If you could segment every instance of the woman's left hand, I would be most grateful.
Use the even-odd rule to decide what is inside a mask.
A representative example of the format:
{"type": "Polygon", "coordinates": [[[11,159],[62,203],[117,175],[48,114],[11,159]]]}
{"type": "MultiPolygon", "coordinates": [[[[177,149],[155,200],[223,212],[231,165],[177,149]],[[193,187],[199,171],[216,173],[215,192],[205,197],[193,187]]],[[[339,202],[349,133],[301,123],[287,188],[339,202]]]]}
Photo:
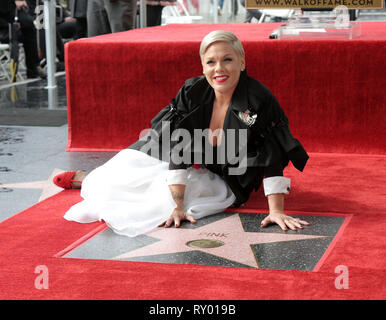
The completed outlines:
{"type": "Polygon", "coordinates": [[[261,227],[263,228],[269,225],[270,224],[274,223],[278,224],[281,228],[281,229],[285,231],[289,228],[292,230],[302,229],[304,224],[305,225],[310,225],[309,223],[303,220],[296,218],[294,218],[283,213],[270,213],[261,223],[261,227]]]}

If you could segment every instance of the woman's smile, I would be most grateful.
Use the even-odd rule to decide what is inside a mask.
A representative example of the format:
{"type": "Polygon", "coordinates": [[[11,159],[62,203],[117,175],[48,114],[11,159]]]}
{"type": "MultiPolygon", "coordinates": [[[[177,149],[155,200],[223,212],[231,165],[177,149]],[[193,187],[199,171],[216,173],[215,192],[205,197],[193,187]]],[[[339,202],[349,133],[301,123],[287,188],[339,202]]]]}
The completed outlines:
{"type": "Polygon", "coordinates": [[[221,75],[219,76],[215,76],[214,79],[216,82],[221,83],[225,82],[225,81],[230,77],[225,75],[221,75]]]}

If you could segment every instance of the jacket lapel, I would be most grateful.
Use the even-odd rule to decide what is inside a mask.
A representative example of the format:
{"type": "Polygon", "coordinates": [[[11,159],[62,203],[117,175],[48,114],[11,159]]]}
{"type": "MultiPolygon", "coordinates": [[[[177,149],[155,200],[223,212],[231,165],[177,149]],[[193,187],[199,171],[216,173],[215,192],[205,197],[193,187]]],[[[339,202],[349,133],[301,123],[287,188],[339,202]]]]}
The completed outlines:
{"type": "MultiPolygon", "coordinates": [[[[232,157],[226,160],[226,164],[222,165],[223,169],[230,163],[234,163],[236,159],[238,159],[241,149],[245,155],[246,154],[247,142],[251,136],[252,130],[239,116],[239,112],[245,112],[248,108],[248,81],[246,72],[245,71],[241,73],[239,82],[234,93],[229,107],[225,116],[223,128],[225,135],[223,142],[226,148],[226,143],[230,135],[234,134],[232,148],[236,148],[230,152],[226,152],[232,157]],[[244,142],[239,140],[240,128],[246,130],[246,138],[244,142]]],[[[213,88],[210,86],[205,77],[201,77],[186,93],[187,97],[187,101],[190,101],[189,112],[181,121],[181,127],[185,128],[193,133],[193,129],[207,129],[209,126],[213,108],[214,97],[215,97],[213,88]]]]}
{"type": "Polygon", "coordinates": [[[189,88],[186,93],[187,101],[190,101],[189,112],[184,118],[181,123],[183,127],[189,130],[200,129],[206,129],[209,125],[213,107],[214,97],[214,91],[207,81],[205,77],[200,77],[200,79],[189,88]]]}
{"type": "MultiPolygon", "coordinates": [[[[236,149],[231,152],[227,152],[228,155],[233,155],[233,157],[229,158],[227,162],[234,163],[236,157],[238,158],[241,150],[246,154],[247,142],[251,135],[251,128],[240,118],[239,113],[245,112],[249,108],[248,101],[248,85],[247,76],[245,71],[241,72],[239,83],[236,88],[234,93],[225,119],[223,128],[226,135],[229,140],[229,134],[235,134],[235,139],[234,148],[236,149]],[[245,141],[241,141],[239,137],[241,133],[240,129],[246,130],[246,137],[245,141]],[[229,129],[235,129],[233,131],[229,129]]],[[[232,146],[233,149],[233,143],[232,146]]]]}

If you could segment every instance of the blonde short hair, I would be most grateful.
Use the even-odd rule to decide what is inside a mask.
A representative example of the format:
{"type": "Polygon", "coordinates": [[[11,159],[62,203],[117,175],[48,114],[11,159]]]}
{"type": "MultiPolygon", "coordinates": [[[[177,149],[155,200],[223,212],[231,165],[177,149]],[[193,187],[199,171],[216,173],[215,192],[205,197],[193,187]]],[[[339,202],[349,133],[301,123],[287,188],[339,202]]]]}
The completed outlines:
{"type": "Polygon", "coordinates": [[[231,32],[223,30],[217,30],[211,32],[205,36],[201,42],[199,53],[201,58],[202,59],[209,46],[216,42],[220,42],[220,41],[229,43],[233,48],[240,56],[244,58],[245,54],[243,46],[241,42],[236,36],[236,35],[231,32]]]}

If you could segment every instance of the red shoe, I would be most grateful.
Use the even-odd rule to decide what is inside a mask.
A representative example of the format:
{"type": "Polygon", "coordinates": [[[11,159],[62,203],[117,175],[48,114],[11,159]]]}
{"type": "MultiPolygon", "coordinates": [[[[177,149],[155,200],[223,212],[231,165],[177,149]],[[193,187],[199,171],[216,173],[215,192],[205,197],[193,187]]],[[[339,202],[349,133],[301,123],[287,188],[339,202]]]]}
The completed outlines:
{"type": "Polygon", "coordinates": [[[82,183],[82,181],[72,180],[77,171],[67,171],[57,175],[53,178],[53,182],[59,187],[63,188],[64,189],[75,189],[73,182],[78,182],[82,183]]]}

